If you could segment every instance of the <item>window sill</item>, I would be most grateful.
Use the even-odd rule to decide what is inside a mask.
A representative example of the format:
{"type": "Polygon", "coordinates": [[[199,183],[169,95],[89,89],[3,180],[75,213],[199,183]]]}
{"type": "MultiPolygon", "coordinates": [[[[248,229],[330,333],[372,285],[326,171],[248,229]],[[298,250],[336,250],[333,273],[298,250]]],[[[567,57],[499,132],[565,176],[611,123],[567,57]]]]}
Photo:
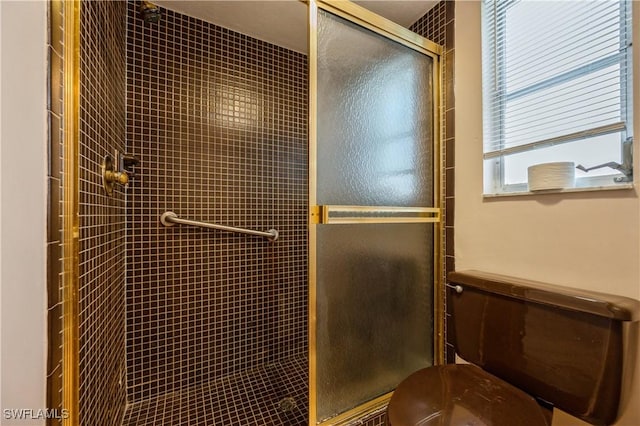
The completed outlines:
{"type": "Polygon", "coordinates": [[[547,194],[575,193],[580,192],[606,191],[634,189],[634,184],[630,182],[631,183],[624,183],[612,185],[601,186],[579,187],[560,189],[555,189],[535,191],[519,191],[499,193],[487,193],[483,194],[483,198],[498,198],[503,197],[526,196],[535,196],[547,194]]]}

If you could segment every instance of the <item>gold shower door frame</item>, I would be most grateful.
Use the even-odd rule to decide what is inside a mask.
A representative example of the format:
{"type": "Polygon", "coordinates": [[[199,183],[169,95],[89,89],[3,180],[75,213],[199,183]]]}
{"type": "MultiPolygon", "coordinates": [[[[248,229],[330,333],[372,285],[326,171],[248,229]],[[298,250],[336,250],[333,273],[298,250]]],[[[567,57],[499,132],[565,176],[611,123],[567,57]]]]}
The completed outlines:
{"type": "Polygon", "coordinates": [[[309,212],[308,235],[309,313],[308,333],[309,339],[309,426],[341,425],[384,407],[388,402],[393,392],[381,396],[327,420],[321,422],[317,418],[317,348],[316,344],[317,310],[317,260],[316,256],[317,226],[347,223],[434,223],[433,259],[434,263],[434,364],[444,364],[444,307],[442,239],[442,189],[441,136],[440,110],[441,106],[441,81],[440,58],[442,54],[441,46],[399,25],[348,1],[324,0],[308,0],[309,74],[309,212]],[[433,157],[434,207],[354,206],[317,205],[317,131],[318,127],[317,106],[318,27],[317,19],[319,8],[432,58],[433,62],[433,157]],[[332,216],[331,212],[340,212],[343,214],[332,216]]]}
{"type": "MultiPolygon", "coordinates": [[[[63,26],[64,47],[63,54],[63,94],[64,98],[63,113],[63,153],[62,260],[62,406],[68,415],[61,420],[63,425],[74,426],[79,425],[79,253],[79,146],[80,132],[79,128],[80,110],[80,10],[81,4],[79,0],[50,0],[50,8],[57,13],[63,12],[63,26]]],[[[57,291],[53,283],[48,282],[48,291],[57,291]]],[[[51,72],[60,72],[52,68],[51,72]]],[[[54,333],[60,330],[49,330],[54,333]]]]}

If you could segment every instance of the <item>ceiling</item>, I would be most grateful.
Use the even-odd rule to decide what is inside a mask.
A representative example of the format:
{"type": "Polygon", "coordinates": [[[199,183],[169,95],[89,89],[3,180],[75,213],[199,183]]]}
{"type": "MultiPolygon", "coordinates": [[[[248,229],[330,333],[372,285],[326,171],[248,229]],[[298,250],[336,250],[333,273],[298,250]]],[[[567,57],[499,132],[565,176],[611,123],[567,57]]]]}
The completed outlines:
{"type": "MultiPolygon", "coordinates": [[[[222,1],[214,0],[157,0],[153,2],[163,7],[225,27],[244,34],[299,52],[306,53],[307,49],[307,5],[297,0],[226,0],[222,1]]],[[[370,0],[366,1],[355,1],[360,5],[380,15],[405,27],[409,26],[436,4],[436,0],[370,0]]]]}

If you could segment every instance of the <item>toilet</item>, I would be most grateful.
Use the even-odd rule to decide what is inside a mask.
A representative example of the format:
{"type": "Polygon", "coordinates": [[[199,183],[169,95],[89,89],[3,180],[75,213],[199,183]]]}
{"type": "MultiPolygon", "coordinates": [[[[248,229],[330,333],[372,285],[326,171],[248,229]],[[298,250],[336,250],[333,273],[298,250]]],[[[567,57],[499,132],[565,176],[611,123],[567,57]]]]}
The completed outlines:
{"type": "Polygon", "coordinates": [[[610,425],[617,419],[622,383],[623,355],[623,323],[640,319],[640,302],[629,298],[549,285],[527,280],[475,271],[449,273],[448,302],[451,313],[448,329],[458,355],[470,364],[451,364],[430,367],[417,371],[402,381],[394,392],[387,409],[388,426],[463,426],[539,426],[550,425],[553,406],[594,425],[610,425]]]}

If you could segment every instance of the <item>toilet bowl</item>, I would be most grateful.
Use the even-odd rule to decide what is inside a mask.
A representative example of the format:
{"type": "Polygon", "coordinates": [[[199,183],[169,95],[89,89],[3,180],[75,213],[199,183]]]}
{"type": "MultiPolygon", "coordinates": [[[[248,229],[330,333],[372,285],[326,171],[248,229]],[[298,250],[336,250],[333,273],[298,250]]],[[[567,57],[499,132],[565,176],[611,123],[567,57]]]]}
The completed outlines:
{"type": "Polygon", "coordinates": [[[554,406],[591,424],[600,425],[612,424],[618,416],[622,378],[623,354],[623,321],[637,321],[640,317],[640,302],[628,298],[550,285],[521,279],[475,271],[449,273],[449,304],[452,315],[448,332],[459,356],[470,364],[450,364],[421,369],[403,380],[394,392],[387,409],[387,423],[391,426],[463,425],[526,426],[550,425],[554,406]]]}

